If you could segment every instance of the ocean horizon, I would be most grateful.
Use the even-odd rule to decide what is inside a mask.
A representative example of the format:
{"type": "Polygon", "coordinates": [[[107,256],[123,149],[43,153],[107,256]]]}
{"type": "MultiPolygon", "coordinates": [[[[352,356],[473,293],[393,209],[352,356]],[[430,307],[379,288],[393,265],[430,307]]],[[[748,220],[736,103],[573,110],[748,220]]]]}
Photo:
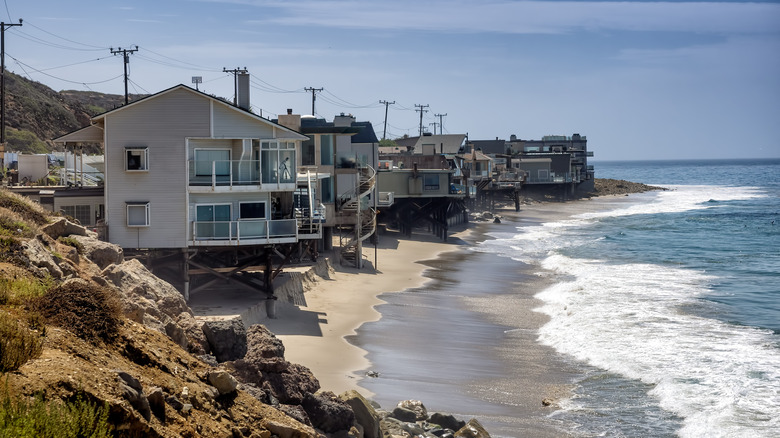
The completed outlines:
{"type": "Polygon", "coordinates": [[[549,219],[524,219],[522,208],[517,218],[499,225],[485,225],[487,236],[431,265],[429,283],[420,288],[382,296],[388,303],[377,307],[383,318],[360,328],[354,342],[368,351],[368,359],[386,377],[360,382],[383,404],[404,394],[441,404],[451,412],[476,416],[495,437],[529,436],[529,418],[536,418],[548,430],[575,437],[615,436],[774,437],[780,425],[780,159],[742,159],[738,160],[596,161],[596,178],[613,178],[660,186],[668,190],[558,204],[563,214],[549,219]],[[526,341],[553,352],[543,358],[549,366],[536,377],[543,380],[545,372],[565,381],[570,390],[547,415],[523,405],[520,396],[533,382],[521,371],[523,352],[533,350],[526,341]],[[524,329],[530,316],[520,308],[533,304],[533,313],[547,320],[539,330],[524,329]],[[522,295],[535,286],[533,303],[522,295]],[[388,332],[407,342],[387,341],[388,332]]]}

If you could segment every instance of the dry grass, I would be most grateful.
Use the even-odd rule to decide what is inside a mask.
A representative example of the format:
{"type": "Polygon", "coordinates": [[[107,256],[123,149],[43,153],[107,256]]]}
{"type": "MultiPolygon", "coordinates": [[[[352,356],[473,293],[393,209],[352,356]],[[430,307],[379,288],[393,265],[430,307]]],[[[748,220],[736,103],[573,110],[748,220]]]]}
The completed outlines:
{"type": "Polygon", "coordinates": [[[49,219],[50,213],[38,204],[20,195],[13,193],[4,188],[0,190],[0,208],[4,208],[18,214],[22,219],[35,225],[40,226],[48,223],[49,219]]]}
{"type": "Polygon", "coordinates": [[[4,312],[0,312],[0,373],[14,371],[30,360],[39,357],[42,351],[43,341],[41,334],[25,327],[13,316],[4,312]]]}
{"type": "Polygon", "coordinates": [[[116,339],[122,315],[119,299],[112,291],[94,284],[85,282],[69,282],[50,289],[46,294],[34,301],[33,308],[37,311],[51,324],[68,330],[83,339],[94,343],[101,340],[110,343],[116,339]]]}

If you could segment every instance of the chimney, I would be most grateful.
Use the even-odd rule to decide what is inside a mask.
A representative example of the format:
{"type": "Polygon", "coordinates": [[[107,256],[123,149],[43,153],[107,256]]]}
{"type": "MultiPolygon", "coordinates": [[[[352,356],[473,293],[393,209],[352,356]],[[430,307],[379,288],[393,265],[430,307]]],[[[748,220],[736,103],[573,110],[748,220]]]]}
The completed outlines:
{"type": "Polygon", "coordinates": [[[298,114],[293,114],[293,110],[290,108],[287,109],[287,114],[280,114],[278,117],[278,123],[283,126],[296,131],[300,131],[301,127],[301,116],[298,114]]]}
{"type": "Polygon", "coordinates": [[[243,72],[239,72],[236,77],[237,86],[236,89],[236,102],[237,106],[245,110],[249,111],[250,105],[250,77],[248,73],[243,72]]]}

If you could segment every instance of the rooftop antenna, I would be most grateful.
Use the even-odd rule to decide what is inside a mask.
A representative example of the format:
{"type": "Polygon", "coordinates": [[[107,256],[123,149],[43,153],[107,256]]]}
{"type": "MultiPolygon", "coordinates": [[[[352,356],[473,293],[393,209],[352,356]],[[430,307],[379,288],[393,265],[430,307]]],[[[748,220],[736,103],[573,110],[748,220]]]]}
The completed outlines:
{"type": "Polygon", "coordinates": [[[203,82],[202,76],[193,76],[192,79],[192,83],[196,85],[196,90],[200,91],[199,90],[199,86],[197,85],[203,82]]]}

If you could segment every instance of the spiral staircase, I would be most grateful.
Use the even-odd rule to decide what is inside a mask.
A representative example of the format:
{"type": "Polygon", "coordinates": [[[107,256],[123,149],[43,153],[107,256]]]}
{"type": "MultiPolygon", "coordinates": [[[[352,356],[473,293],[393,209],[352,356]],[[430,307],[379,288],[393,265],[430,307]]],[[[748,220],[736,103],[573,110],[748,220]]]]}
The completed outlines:
{"type": "Polygon", "coordinates": [[[375,234],[376,230],[376,209],[369,195],[373,192],[376,184],[376,170],[370,166],[365,165],[358,168],[355,187],[339,196],[339,214],[343,220],[340,226],[340,258],[342,263],[361,268],[363,263],[362,254],[363,242],[375,234]]]}

